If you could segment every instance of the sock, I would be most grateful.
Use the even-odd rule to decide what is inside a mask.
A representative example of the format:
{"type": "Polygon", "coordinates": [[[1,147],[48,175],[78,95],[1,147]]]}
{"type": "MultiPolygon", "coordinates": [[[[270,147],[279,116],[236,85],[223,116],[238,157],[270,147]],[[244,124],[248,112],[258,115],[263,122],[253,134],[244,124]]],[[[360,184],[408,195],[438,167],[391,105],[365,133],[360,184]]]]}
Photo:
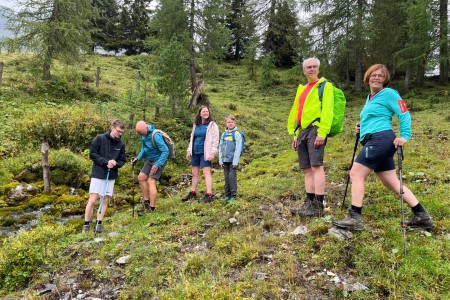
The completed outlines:
{"type": "Polygon", "coordinates": [[[214,195],[211,193],[206,193],[206,195],[208,195],[212,197],[214,195]]]}
{"type": "Polygon", "coordinates": [[[306,194],[309,200],[312,201],[315,199],[315,194],[313,193],[309,193],[307,192],[306,194]]]}
{"type": "Polygon", "coordinates": [[[194,195],[196,195],[196,191],[195,190],[191,190],[190,193],[194,195]]]}
{"type": "Polygon", "coordinates": [[[150,205],[150,210],[153,211],[155,211],[156,207],[151,207],[150,205]]]}
{"type": "Polygon", "coordinates": [[[84,225],[90,225],[90,221],[85,221],[84,225]]]}
{"type": "Polygon", "coordinates": [[[357,207],[353,205],[351,206],[351,210],[352,210],[357,213],[361,215],[362,213],[362,207],[357,207]]]}
{"type": "Polygon", "coordinates": [[[145,200],[144,198],[144,203],[147,203],[145,202],[150,203],[150,200],[145,200]]]}
{"type": "Polygon", "coordinates": [[[319,202],[323,204],[325,195],[315,195],[315,197],[319,202]]]}
{"type": "Polygon", "coordinates": [[[411,208],[412,212],[414,213],[425,212],[425,211],[421,204],[419,202],[416,206],[412,207],[411,208]]]}
{"type": "Polygon", "coordinates": [[[98,220],[97,223],[98,224],[102,224],[102,220],[98,220]]]}

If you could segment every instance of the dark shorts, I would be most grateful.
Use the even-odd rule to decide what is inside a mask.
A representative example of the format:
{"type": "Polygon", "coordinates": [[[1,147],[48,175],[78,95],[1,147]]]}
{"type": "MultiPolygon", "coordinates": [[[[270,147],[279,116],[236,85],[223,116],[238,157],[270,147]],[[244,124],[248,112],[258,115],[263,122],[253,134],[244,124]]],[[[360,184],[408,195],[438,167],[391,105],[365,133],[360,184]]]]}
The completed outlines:
{"type": "Polygon", "coordinates": [[[150,178],[154,178],[152,179],[158,180],[161,178],[165,165],[161,167],[159,167],[156,173],[152,175],[149,175],[152,167],[155,164],[152,162],[146,161],[146,162],[140,172],[145,174],[150,178]]]}
{"type": "Polygon", "coordinates": [[[314,147],[314,143],[317,136],[318,126],[313,126],[300,131],[297,141],[297,152],[299,160],[299,165],[301,169],[311,168],[311,166],[323,166],[324,150],[326,143],[326,138],[324,143],[321,147],[317,148],[314,147]]]}
{"type": "Polygon", "coordinates": [[[363,144],[363,148],[359,153],[355,161],[369,168],[374,170],[376,172],[380,172],[394,170],[395,166],[393,157],[396,151],[395,147],[393,144],[394,139],[396,138],[395,133],[391,130],[383,131],[366,135],[364,139],[361,143],[363,144]]]}
{"type": "Polygon", "coordinates": [[[193,154],[191,158],[191,165],[195,167],[210,167],[211,165],[211,161],[205,161],[204,158],[204,153],[200,153],[202,154],[193,154]]]}

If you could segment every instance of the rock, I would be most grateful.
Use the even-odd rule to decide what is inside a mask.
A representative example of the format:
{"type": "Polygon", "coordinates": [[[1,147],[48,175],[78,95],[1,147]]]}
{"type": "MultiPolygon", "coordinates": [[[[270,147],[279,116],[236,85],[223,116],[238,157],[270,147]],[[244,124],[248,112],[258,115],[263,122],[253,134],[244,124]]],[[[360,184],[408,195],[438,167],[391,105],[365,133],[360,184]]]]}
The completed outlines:
{"type": "Polygon", "coordinates": [[[332,237],[333,236],[342,241],[347,239],[351,239],[353,236],[352,232],[347,230],[334,227],[333,227],[328,230],[328,235],[329,233],[332,237]]]}
{"type": "Polygon", "coordinates": [[[8,198],[13,200],[15,201],[19,201],[25,199],[26,197],[23,186],[20,184],[16,186],[15,189],[11,190],[8,194],[8,198]]]}
{"type": "Polygon", "coordinates": [[[34,195],[36,194],[36,188],[30,184],[27,184],[26,188],[25,189],[26,193],[28,193],[34,195]]]}
{"type": "Polygon", "coordinates": [[[131,256],[132,255],[127,255],[125,256],[124,256],[116,260],[116,263],[120,265],[125,265],[128,260],[131,256]]]}
{"type": "Polygon", "coordinates": [[[358,282],[357,283],[351,284],[345,284],[344,282],[344,291],[351,292],[362,290],[369,291],[370,289],[364,285],[358,282]]]}
{"type": "Polygon", "coordinates": [[[46,284],[44,288],[44,289],[41,290],[37,292],[39,294],[37,295],[42,295],[52,292],[56,287],[56,285],[52,284],[46,284]]]}
{"type": "Polygon", "coordinates": [[[307,227],[303,225],[301,225],[299,226],[293,230],[290,234],[293,235],[306,235],[306,234],[308,231],[307,227]]]}
{"type": "Polygon", "coordinates": [[[233,217],[229,219],[229,222],[232,224],[237,223],[237,219],[233,217]]]}
{"type": "Polygon", "coordinates": [[[107,234],[109,235],[107,236],[112,237],[116,237],[120,235],[118,232],[114,231],[107,234]]]}
{"type": "Polygon", "coordinates": [[[256,280],[264,280],[268,278],[268,277],[267,273],[261,272],[255,272],[254,271],[253,276],[256,280]]]}

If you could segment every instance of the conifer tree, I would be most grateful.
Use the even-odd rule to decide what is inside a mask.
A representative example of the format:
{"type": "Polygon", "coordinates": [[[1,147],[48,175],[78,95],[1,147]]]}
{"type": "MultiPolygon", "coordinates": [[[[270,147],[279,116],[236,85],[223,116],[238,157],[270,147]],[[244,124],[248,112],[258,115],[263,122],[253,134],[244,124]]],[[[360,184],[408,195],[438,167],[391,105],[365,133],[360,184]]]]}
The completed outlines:
{"type": "Polygon", "coordinates": [[[26,48],[29,51],[35,53],[42,63],[42,75],[44,80],[49,80],[51,77],[51,67],[53,59],[59,59],[64,62],[69,63],[74,61],[78,58],[80,53],[89,51],[91,44],[91,40],[89,26],[89,19],[93,17],[93,9],[89,0],[19,0],[17,4],[20,9],[18,12],[10,15],[8,21],[7,28],[14,32],[15,37],[7,41],[8,44],[26,48]]]}

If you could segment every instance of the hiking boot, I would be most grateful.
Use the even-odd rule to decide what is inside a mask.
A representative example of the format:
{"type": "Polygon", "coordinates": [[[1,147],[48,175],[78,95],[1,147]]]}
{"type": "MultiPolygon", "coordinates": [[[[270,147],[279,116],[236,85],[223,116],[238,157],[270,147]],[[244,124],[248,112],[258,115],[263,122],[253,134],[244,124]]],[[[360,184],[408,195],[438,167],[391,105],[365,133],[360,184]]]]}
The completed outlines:
{"type": "Polygon", "coordinates": [[[405,221],[405,225],[407,226],[414,227],[421,227],[427,229],[431,229],[434,225],[430,215],[426,212],[418,212],[413,215],[411,219],[405,221]]]}
{"type": "Polygon", "coordinates": [[[340,221],[333,221],[332,224],[337,227],[349,230],[355,230],[360,231],[364,229],[361,214],[358,213],[352,210],[349,210],[349,212],[346,218],[340,221]]]}
{"type": "Polygon", "coordinates": [[[86,233],[89,232],[90,226],[89,224],[85,224],[87,225],[83,225],[82,229],[82,233],[86,233]]]}
{"type": "Polygon", "coordinates": [[[192,191],[190,191],[188,195],[182,198],[182,201],[185,202],[189,201],[191,199],[195,199],[196,195],[196,193],[192,193],[192,191]]]}
{"type": "Polygon", "coordinates": [[[323,216],[323,204],[316,200],[310,201],[312,200],[306,200],[301,207],[302,208],[296,209],[291,209],[291,214],[296,215],[298,215],[302,217],[319,217],[323,216]]]}
{"type": "Polygon", "coordinates": [[[145,213],[152,212],[151,208],[150,207],[150,203],[146,201],[144,201],[144,203],[142,207],[137,211],[138,215],[139,216],[143,216],[145,213]]]}
{"type": "Polygon", "coordinates": [[[212,195],[206,194],[205,194],[203,198],[198,201],[200,202],[207,203],[212,202],[212,195]]]}
{"type": "Polygon", "coordinates": [[[103,232],[103,228],[102,224],[97,224],[94,229],[94,233],[98,234],[103,232]]]}

